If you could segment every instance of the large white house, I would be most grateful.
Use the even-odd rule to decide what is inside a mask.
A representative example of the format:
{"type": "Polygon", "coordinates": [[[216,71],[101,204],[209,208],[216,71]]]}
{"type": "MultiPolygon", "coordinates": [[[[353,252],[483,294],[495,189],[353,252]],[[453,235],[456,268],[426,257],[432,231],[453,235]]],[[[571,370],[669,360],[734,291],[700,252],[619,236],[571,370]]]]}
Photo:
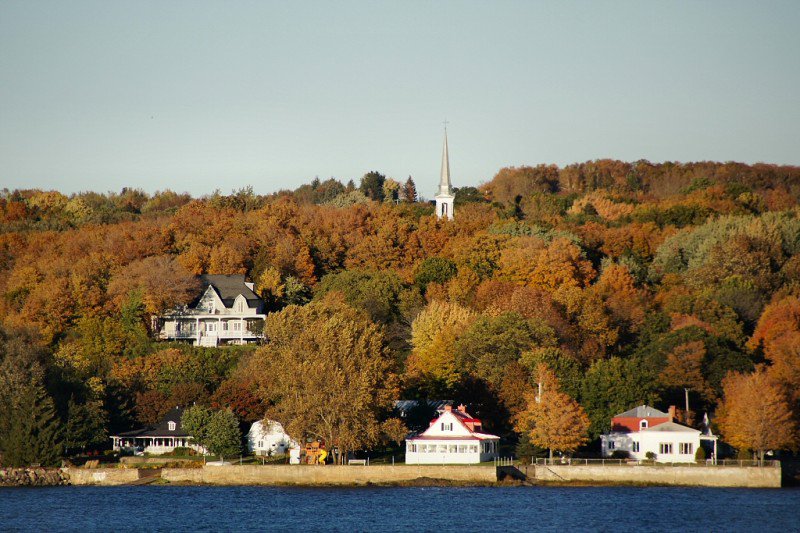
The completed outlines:
{"type": "Polygon", "coordinates": [[[299,449],[299,445],[285,432],[283,427],[279,422],[273,421],[269,421],[266,425],[262,421],[258,421],[252,424],[247,436],[247,446],[249,451],[258,456],[271,456],[285,454],[291,449],[295,448],[299,449]]]}
{"type": "Polygon", "coordinates": [[[602,456],[609,457],[618,451],[626,452],[631,459],[646,460],[648,453],[653,453],[656,462],[668,463],[695,462],[695,454],[700,446],[700,441],[702,437],[700,431],[674,422],[674,408],[670,408],[670,413],[665,413],[649,406],[643,405],[612,417],[612,431],[601,436],[602,456]]]}
{"type": "Polygon", "coordinates": [[[264,303],[255,293],[253,283],[245,282],[245,275],[203,275],[199,277],[202,285],[202,290],[190,305],[171,311],[156,320],[155,329],[159,338],[165,340],[189,340],[195,345],[206,346],[216,346],[220,344],[244,344],[259,341],[263,336],[263,325],[265,320],[264,303]]]}
{"type": "Polygon", "coordinates": [[[482,424],[480,420],[472,417],[461,404],[455,411],[451,405],[447,405],[425,431],[419,435],[406,440],[406,464],[473,464],[492,460],[497,457],[499,437],[481,432],[482,424]]]}

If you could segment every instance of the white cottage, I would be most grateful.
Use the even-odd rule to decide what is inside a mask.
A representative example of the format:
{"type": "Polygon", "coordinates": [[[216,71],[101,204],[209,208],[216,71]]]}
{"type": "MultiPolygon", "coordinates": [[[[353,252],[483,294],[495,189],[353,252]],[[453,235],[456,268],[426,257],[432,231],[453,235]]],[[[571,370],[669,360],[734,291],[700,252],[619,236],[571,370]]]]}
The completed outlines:
{"type": "Polygon", "coordinates": [[[249,451],[255,455],[260,456],[271,456],[285,454],[291,449],[295,448],[299,450],[299,446],[289,435],[285,433],[284,429],[280,423],[275,421],[269,421],[266,425],[262,421],[258,421],[252,424],[247,436],[247,446],[249,451]]]}
{"type": "Polygon", "coordinates": [[[167,340],[189,340],[195,345],[206,346],[216,346],[220,344],[245,344],[259,341],[263,336],[263,326],[266,316],[264,312],[264,302],[254,293],[254,284],[245,281],[245,275],[201,275],[200,279],[202,288],[196,299],[188,306],[170,311],[155,321],[154,325],[160,339],[167,340]]]}
{"type": "Polygon", "coordinates": [[[422,434],[406,440],[406,464],[474,464],[492,460],[497,457],[499,437],[481,432],[482,424],[480,420],[472,417],[466,410],[464,404],[453,410],[451,405],[447,405],[439,415],[422,434]]]}
{"type": "Polygon", "coordinates": [[[715,441],[716,437],[703,437],[700,431],[674,422],[674,410],[672,406],[669,412],[665,413],[649,406],[643,405],[612,417],[612,431],[601,436],[602,456],[609,457],[617,451],[624,451],[632,459],[645,460],[649,452],[655,455],[655,462],[670,463],[691,463],[695,461],[695,454],[700,446],[701,438],[715,441]]]}

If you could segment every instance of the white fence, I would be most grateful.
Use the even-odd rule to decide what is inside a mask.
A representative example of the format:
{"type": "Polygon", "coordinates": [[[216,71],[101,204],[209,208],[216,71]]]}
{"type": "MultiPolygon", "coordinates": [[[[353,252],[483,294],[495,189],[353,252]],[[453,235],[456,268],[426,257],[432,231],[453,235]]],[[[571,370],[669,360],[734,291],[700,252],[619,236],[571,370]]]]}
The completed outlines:
{"type": "Polygon", "coordinates": [[[780,461],[774,460],[756,461],[758,460],[734,460],[730,459],[718,460],[706,459],[708,460],[689,463],[664,463],[644,460],[607,458],[599,459],[571,458],[536,458],[531,464],[543,466],[553,465],[560,466],[633,466],[643,465],[652,466],[691,466],[704,467],[725,466],[729,467],[733,466],[742,467],[765,467],[780,468],[780,461]]]}

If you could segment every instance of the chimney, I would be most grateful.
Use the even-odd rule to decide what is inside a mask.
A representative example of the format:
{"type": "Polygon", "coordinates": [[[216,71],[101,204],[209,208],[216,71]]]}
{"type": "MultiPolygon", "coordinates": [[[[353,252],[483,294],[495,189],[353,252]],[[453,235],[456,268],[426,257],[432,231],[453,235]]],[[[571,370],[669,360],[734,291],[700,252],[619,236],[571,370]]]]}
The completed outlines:
{"type": "Polygon", "coordinates": [[[675,420],[676,416],[676,406],[672,405],[670,405],[668,411],[669,417],[669,421],[672,422],[675,420]]]}
{"type": "Polygon", "coordinates": [[[463,403],[459,405],[457,409],[462,413],[465,413],[466,415],[466,407],[463,403]]]}
{"type": "Polygon", "coordinates": [[[452,405],[445,405],[445,412],[451,412],[452,410],[452,405]]]}

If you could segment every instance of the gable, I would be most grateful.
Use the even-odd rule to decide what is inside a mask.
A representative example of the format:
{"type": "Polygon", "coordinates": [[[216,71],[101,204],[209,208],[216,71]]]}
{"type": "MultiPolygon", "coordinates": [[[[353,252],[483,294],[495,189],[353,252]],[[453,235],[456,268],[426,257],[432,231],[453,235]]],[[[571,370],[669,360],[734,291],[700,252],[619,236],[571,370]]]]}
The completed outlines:
{"type": "Polygon", "coordinates": [[[203,311],[211,313],[215,310],[224,309],[224,304],[213,287],[209,285],[197,303],[195,307],[196,310],[203,311]]]}
{"type": "Polygon", "coordinates": [[[471,436],[472,432],[451,412],[445,411],[442,415],[431,424],[422,434],[425,436],[448,436],[452,437],[467,436],[471,436]]]}

